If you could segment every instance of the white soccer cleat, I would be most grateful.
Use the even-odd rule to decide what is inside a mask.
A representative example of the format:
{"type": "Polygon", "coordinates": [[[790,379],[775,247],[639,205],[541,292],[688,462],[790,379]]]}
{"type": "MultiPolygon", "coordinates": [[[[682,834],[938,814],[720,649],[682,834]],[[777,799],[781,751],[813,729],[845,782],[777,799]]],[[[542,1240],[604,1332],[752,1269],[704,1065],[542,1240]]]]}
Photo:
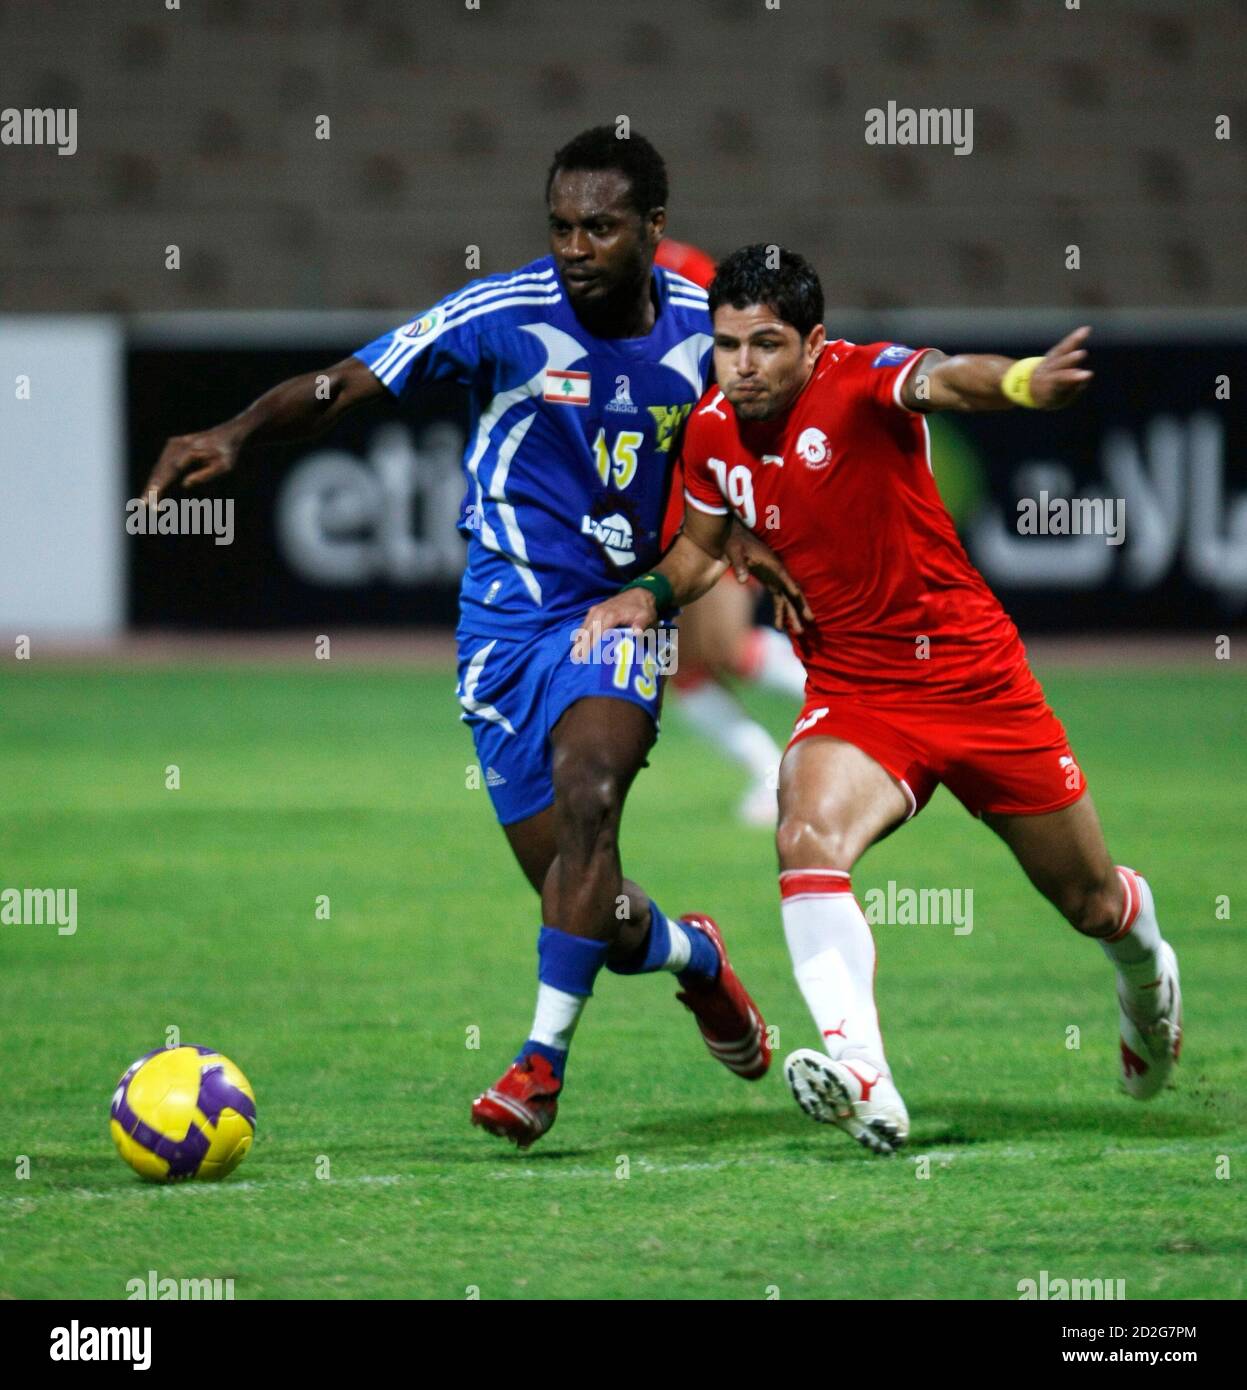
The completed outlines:
{"type": "Polygon", "coordinates": [[[1154,1012],[1141,1013],[1137,1001],[1128,1001],[1124,981],[1118,976],[1121,1069],[1122,1081],[1127,1093],[1136,1099],[1147,1100],[1158,1094],[1170,1076],[1179,1056],[1182,1039],[1182,1009],[1178,966],[1175,952],[1167,942],[1162,942],[1160,950],[1160,973],[1154,986],[1156,1003],[1154,1012]]]}
{"type": "Polygon", "coordinates": [[[861,1058],[836,1060],[819,1051],[807,1048],[794,1051],[785,1062],[784,1073],[795,1098],[802,1109],[816,1121],[834,1124],[876,1154],[891,1154],[908,1139],[909,1122],[905,1105],[888,1073],[861,1058]]]}

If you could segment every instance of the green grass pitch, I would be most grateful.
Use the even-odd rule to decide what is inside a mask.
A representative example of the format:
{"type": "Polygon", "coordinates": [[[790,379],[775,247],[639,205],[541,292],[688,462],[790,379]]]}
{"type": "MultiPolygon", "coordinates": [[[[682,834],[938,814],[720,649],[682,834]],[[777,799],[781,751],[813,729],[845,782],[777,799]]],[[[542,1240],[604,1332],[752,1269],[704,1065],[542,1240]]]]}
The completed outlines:
{"type": "MultiPolygon", "coordinates": [[[[237,1298],[542,1298],[1016,1298],[1018,1281],[1039,1276],[1125,1279],[1127,1298],[1242,1297],[1247,1291],[1242,1193],[1247,1176],[1242,928],[1247,902],[1243,847],[1245,682],[1232,672],[1039,671],[1089,778],[1115,856],[1148,874],[1183,970],[1188,1036],[1176,1087],[1144,1106],[1118,1090],[1113,976],[1097,947],[1076,937],[1029,887],[1002,846],[942,791],[918,820],[870,852],[854,877],[859,894],[886,883],[973,888],[974,927],[878,926],[880,1011],[914,1131],[905,1156],[879,1160],[798,1112],[776,1067],[762,1083],[743,1084],[709,1058],[667,975],[603,979],[581,1025],[557,1127],[525,1156],[468,1125],[469,1100],[507,1065],[532,1016],[537,908],[493,822],[485,790],[466,786],[473,758],[446,673],[308,663],[308,668],[124,669],[12,666],[0,679],[0,886],[76,887],[79,930],[0,926],[0,1296],[121,1298],[133,1277],[234,1278],[237,1298]],[[258,1091],[259,1137],[244,1165],[223,1184],[145,1186],[114,1154],[106,1114],[117,1075],[172,1027],[233,1057],[258,1091]],[[181,789],[165,789],[167,765],[179,766],[181,789]]],[[[624,865],[670,910],[717,914],[741,972],[786,1049],[818,1042],[787,965],[769,836],[733,823],[739,775],[695,742],[669,708],[663,737],[627,808],[624,865]]],[[[785,702],[749,695],[753,708],[781,735],[793,715],[785,702]]]]}

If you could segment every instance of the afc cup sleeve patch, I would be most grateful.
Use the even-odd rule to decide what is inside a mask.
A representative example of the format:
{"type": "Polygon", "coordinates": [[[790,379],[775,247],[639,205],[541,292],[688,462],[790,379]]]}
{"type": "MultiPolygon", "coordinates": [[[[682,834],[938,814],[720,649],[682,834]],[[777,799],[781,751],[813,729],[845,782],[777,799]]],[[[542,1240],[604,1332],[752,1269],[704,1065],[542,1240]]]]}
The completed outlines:
{"type": "Polygon", "coordinates": [[[873,368],[879,368],[895,366],[905,361],[915,350],[911,348],[900,344],[892,344],[885,348],[879,353],[871,364],[873,368]]]}
{"type": "Polygon", "coordinates": [[[443,316],[442,311],[435,307],[400,330],[403,336],[411,338],[421,337],[433,331],[441,323],[443,316]]]}

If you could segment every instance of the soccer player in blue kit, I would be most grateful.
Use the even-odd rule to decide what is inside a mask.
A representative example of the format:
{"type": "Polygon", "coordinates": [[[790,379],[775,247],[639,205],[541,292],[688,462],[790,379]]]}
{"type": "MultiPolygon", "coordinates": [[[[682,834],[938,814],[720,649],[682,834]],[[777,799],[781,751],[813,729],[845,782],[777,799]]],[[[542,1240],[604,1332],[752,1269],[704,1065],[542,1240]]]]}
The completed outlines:
{"type": "MultiPolygon", "coordinates": [[[[707,385],[712,337],[705,290],[652,262],[666,221],[667,181],[663,160],[646,139],[605,126],[583,132],[557,152],[546,179],[551,253],[518,270],[478,279],[331,368],[281,383],[230,422],[167,442],[147,488],[161,497],[178,480],[191,487],[231,470],[243,445],[309,437],[383,390],[408,401],[429,381],[456,381],[470,393],[470,425],[463,463],[467,486],[460,522],[470,548],[460,596],[458,696],[499,821],[521,868],[542,899],[536,1015],[528,1037],[505,1074],[472,1103],[472,1122],[525,1148],[554,1124],[572,1034],[598,973],[674,972],[711,1054],[741,1078],[761,1078],[771,1059],[764,1022],[729,962],[717,924],[702,913],[669,918],[638,884],[622,877],[617,837],[625,796],[656,738],[666,629],[650,645],[625,632],[604,633],[589,661],[573,661],[573,638],[585,611],[655,565],[666,493],[683,423],[707,385]]],[[[766,547],[739,534],[733,563],[785,591],[791,582],[766,547]]]]}

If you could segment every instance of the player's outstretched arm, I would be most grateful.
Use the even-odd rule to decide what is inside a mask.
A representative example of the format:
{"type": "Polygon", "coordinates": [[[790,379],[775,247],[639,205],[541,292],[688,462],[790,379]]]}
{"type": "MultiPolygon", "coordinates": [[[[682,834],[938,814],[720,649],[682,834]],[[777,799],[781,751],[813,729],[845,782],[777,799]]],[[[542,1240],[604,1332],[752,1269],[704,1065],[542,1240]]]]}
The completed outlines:
{"type": "Polygon", "coordinates": [[[367,365],[355,357],[349,357],[328,368],[286,380],[264,394],[237,416],[210,429],[168,439],[144,489],[144,496],[158,500],[177,484],[193,488],[232,470],[243,447],[255,443],[287,442],[313,437],[324,431],[355,406],[382,393],[385,388],[367,365]]]}
{"type": "Polygon", "coordinates": [[[1086,325],[1071,332],[1043,356],[1016,360],[999,355],[971,354],[944,357],[932,352],[907,376],[901,390],[901,401],[913,411],[955,410],[975,412],[1011,409],[1017,405],[1040,409],[1060,409],[1072,403],[1086,388],[1094,373],[1082,366],[1087,354],[1083,346],[1091,330],[1086,325]]]}

